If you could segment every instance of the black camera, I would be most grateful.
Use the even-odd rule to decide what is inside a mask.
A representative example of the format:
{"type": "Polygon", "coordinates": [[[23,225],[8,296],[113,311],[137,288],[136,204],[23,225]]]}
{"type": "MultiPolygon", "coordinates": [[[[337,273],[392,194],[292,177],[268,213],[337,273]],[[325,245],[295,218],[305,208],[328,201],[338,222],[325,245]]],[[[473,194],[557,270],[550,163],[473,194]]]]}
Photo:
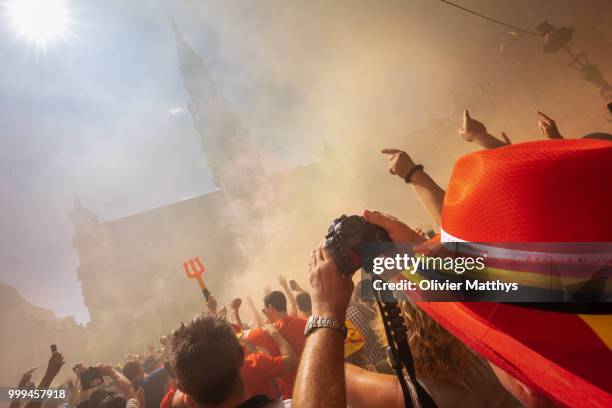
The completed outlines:
{"type": "Polygon", "coordinates": [[[331,255],[337,266],[340,272],[346,275],[350,275],[360,268],[368,261],[368,257],[363,251],[365,243],[390,243],[391,239],[385,230],[378,226],[368,223],[363,217],[355,215],[349,216],[343,215],[333,221],[329,228],[326,237],[325,246],[331,255]]]}
{"type": "Polygon", "coordinates": [[[79,381],[81,385],[81,389],[84,391],[90,389],[103,383],[104,382],[102,373],[100,371],[97,367],[88,367],[90,368],[80,370],[77,374],[79,378],[79,381]]]}

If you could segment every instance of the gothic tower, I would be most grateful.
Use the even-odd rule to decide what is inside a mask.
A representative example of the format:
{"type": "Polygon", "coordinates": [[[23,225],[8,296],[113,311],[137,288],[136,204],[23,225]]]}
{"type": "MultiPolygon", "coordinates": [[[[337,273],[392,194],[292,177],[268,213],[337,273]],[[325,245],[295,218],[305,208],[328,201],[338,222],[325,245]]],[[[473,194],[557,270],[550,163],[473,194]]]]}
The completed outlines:
{"type": "Polygon", "coordinates": [[[204,62],[189,45],[174,22],[172,22],[175,36],[180,71],[183,79],[184,88],[188,95],[188,108],[191,114],[195,128],[201,139],[201,145],[209,167],[213,174],[215,184],[222,190],[229,201],[233,202],[246,200],[254,203],[255,197],[263,183],[265,175],[260,155],[252,139],[239,118],[230,108],[225,98],[219,94],[204,62]]]}
{"type": "Polygon", "coordinates": [[[70,213],[70,217],[73,224],[74,232],[73,245],[79,258],[79,266],[77,269],[77,277],[80,282],[82,295],[86,306],[90,314],[91,319],[95,322],[99,321],[98,312],[104,304],[104,298],[103,293],[106,288],[104,281],[106,279],[105,275],[100,273],[100,265],[99,260],[104,259],[103,248],[100,235],[100,223],[96,215],[91,211],[83,206],[75,194],[73,203],[73,207],[70,213]]]}

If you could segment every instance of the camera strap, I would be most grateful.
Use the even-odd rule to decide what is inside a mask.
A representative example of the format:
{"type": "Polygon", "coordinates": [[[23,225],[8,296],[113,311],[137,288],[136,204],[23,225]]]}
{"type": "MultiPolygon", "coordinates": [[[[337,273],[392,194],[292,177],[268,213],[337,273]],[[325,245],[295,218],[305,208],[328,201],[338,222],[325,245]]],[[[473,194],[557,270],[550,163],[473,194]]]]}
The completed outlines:
{"type": "MultiPolygon", "coordinates": [[[[427,391],[417,380],[413,357],[410,348],[407,335],[407,330],[402,313],[397,301],[390,291],[385,292],[389,299],[393,299],[392,301],[382,300],[381,295],[378,290],[373,290],[374,295],[382,318],[388,345],[388,351],[392,366],[396,373],[404,396],[405,408],[414,408],[411,389],[408,386],[404,372],[404,368],[406,369],[412,388],[416,394],[417,407],[426,408],[438,408],[433,399],[427,391]]],[[[380,276],[373,276],[372,282],[377,281],[385,282],[380,276]]]]}

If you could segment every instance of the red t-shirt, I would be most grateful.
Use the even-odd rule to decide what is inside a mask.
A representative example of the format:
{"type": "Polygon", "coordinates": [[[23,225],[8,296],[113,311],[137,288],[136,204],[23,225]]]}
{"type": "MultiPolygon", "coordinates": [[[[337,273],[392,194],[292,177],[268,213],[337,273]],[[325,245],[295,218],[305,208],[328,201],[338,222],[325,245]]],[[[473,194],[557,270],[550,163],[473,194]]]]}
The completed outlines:
{"type": "MultiPolygon", "coordinates": [[[[299,358],[303,350],[306,338],[304,335],[304,331],[306,326],[306,320],[299,317],[288,316],[284,318],[274,323],[274,324],[285,339],[291,346],[299,358]]],[[[262,328],[255,328],[257,329],[251,330],[246,340],[252,344],[266,349],[274,356],[279,356],[280,352],[276,344],[272,338],[266,334],[262,328]]]]}
{"type": "Polygon", "coordinates": [[[241,374],[248,393],[252,396],[260,394],[267,395],[270,399],[275,399],[279,397],[278,393],[274,385],[274,378],[282,376],[284,363],[282,358],[271,356],[261,352],[254,352],[245,356],[244,362],[241,370],[241,374]]]}
{"type": "Polygon", "coordinates": [[[160,404],[160,408],[172,408],[172,403],[174,396],[175,393],[177,389],[177,385],[175,384],[168,389],[160,404]]]}
{"type": "MultiPolygon", "coordinates": [[[[304,347],[306,338],[304,332],[307,322],[304,318],[288,316],[274,323],[278,330],[293,349],[299,359],[304,347]]],[[[250,332],[246,340],[250,343],[259,347],[262,347],[268,350],[272,356],[279,356],[280,352],[276,344],[272,338],[266,334],[262,328],[257,328],[250,332]]],[[[292,391],[296,375],[296,371],[292,371],[282,376],[283,383],[281,388],[284,398],[288,399],[292,397],[292,391]]]]}

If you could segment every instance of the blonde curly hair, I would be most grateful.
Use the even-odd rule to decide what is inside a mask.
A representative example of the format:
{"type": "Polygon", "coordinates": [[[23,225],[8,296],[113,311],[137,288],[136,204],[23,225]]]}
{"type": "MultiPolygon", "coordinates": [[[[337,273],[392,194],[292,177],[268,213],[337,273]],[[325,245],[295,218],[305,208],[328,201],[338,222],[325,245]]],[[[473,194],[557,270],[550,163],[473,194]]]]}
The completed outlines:
{"type": "MultiPolygon", "coordinates": [[[[469,363],[470,359],[475,358],[474,354],[467,347],[431,318],[412,303],[406,302],[400,304],[407,329],[408,338],[415,365],[416,373],[419,378],[432,380],[452,377],[469,363]]],[[[377,332],[382,342],[386,345],[386,338],[382,321],[379,315],[377,327],[377,332]]]]}

